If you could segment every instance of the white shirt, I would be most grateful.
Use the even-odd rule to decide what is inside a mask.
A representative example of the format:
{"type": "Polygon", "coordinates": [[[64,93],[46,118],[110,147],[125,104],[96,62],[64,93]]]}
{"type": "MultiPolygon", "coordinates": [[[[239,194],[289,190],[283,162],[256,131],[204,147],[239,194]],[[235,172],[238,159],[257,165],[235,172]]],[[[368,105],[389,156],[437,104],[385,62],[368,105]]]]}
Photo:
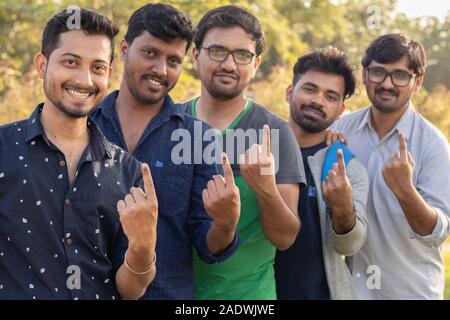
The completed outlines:
{"type": "Polygon", "coordinates": [[[351,150],[368,171],[370,183],[370,189],[367,207],[368,231],[366,243],[352,259],[351,264],[359,298],[364,299],[442,299],[445,281],[443,260],[441,256],[441,246],[450,232],[450,154],[447,140],[441,132],[410,106],[392,130],[381,141],[371,124],[371,107],[348,114],[334,124],[331,128],[343,134],[347,139],[351,150]],[[413,177],[414,185],[424,199],[437,213],[437,223],[431,234],[423,237],[416,234],[411,228],[395,196],[385,183],[382,174],[382,167],[399,148],[399,132],[404,133],[408,149],[415,162],[413,177]]]}

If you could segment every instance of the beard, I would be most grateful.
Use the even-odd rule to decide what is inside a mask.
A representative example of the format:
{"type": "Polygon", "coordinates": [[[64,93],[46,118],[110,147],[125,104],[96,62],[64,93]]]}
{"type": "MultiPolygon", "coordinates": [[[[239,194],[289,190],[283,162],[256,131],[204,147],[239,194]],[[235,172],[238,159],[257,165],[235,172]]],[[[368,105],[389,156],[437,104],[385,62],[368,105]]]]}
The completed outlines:
{"type": "Polygon", "coordinates": [[[371,100],[373,106],[378,110],[383,113],[390,113],[395,112],[403,108],[407,101],[405,101],[397,100],[399,96],[398,92],[392,89],[377,88],[379,89],[375,89],[375,94],[371,100]],[[396,99],[395,100],[386,102],[376,96],[384,92],[389,93],[394,97],[396,97],[396,99]]]}
{"type": "Polygon", "coordinates": [[[302,104],[298,107],[291,102],[290,110],[290,114],[295,123],[306,132],[311,133],[318,133],[323,131],[329,127],[334,122],[336,117],[332,117],[327,120],[327,114],[325,110],[322,106],[315,104],[310,104],[306,103],[302,104]],[[304,113],[305,110],[312,110],[318,113],[321,117],[321,119],[313,118],[304,113]]]}
{"type": "Polygon", "coordinates": [[[247,85],[248,84],[240,85],[240,77],[233,73],[226,72],[222,70],[218,72],[214,72],[209,82],[204,81],[203,83],[206,89],[211,96],[218,100],[222,101],[226,101],[235,98],[241,94],[244,90],[247,85]],[[233,87],[229,88],[223,88],[220,84],[216,83],[215,76],[218,74],[227,74],[235,78],[236,83],[233,87]]]}
{"type": "Polygon", "coordinates": [[[128,88],[133,97],[140,103],[146,105],[152,105],[156,104],[165,98],[166,94],[175,86],[176,82],[171,86],[169,88],[169,84],[166,78],[163,78],[151,73],[147,73],[141,76],[140,76],[139,80],[135,81],[136,77],[136,72],[132,71],[134,69],[126,63],[124,70],[124,77],[128,88]],[[136,83],[140,81],[145,81],[146,78],[151,78],[156,79],[161,82],[165,90],[163,90],[159,93],[152,91],[149,92],[155,93],[150,96],[143,93],[139,89],[139,85],[136,83]]]}
{"type": "MultiPolygon", "coordinates": [[[[99,89],[94,86],[87,88],[83,88],[78,85],[74,84],[62,84],[60,89],[61,93],[60,98],[58,98],[57,94],[57,85],[49,80],[45,74],[44,81],[44,92],[46,96],[52,103],[56,108],[66,115],[71,118],[77,119],[87,117],[98,105],[102,99],[105,94],[99,95],[99,89]],[[72,103],[72,106],[63,102],[62,95],[64,90],[81,90],[87,92],[91,95],[95,95],[97,96],[92,104],[92,106],[88,108],[83,108],[83,104],[72,103]]],[[[90,95],[87,99],[91,99],[90,95]]]]}

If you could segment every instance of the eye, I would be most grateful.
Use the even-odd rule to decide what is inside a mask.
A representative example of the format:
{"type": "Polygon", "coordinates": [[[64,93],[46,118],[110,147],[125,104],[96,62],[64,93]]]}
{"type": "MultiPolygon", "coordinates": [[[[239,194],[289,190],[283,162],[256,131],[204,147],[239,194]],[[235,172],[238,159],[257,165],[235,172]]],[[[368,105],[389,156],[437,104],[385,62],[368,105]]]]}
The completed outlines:
{"type": "Polygon", "coordinates": [[[102,73],[107,71],[107,67],[103,65],[94,65],[94,71],[99,72],[97,73],[102,73]]]}
{"type": "Polygon", "coordinates": [[[398,71],[394,72],[393,76],[398,79],[405,80],[403,79],[407,79],[409,78],[409,74],[403,71],[398,71]]]}
{"type": "Polygon", "coordinates": [[[63,59],[63,64],[68,67],[72,67],[76,66],[76,64],[75,60],[71,59],[65,59],[64,61],[63,59]]]}
{"type": "Polygon", "coordinates": [[[372,68],[372,73],[376,76],[384,76],[385,72],[386,73],[384,69],[378,68],[374,68],[373,70],[372,68]]]}
{"type": "Polygon", "coordinates": [[[170,57],[168,61],[170,65],[175,66],[176,66],[182,62],[177,58],[173,57],[170,57]]]}
{"type": "Polygon", "coordinates": [[[152,50],[144,50],[144,52],[147,57],[154,58],[156,56],[156,52],[152,50]]]}
{"type": "Polygon", "coordinates": [[[334,102],[338,100],[338,98],[336,96],[332,95],[328,95],[326,96],[328,100],[334,102]]]}
{"type": "Polygon", "coordinates": [[[312,93],[314,91],[312,87],[303,87],[303,90],[309,93],[312,93]]]}
{"type": "Polygon", "coordinates": [[[210,47],[209,49],[210,55],[221,57],[228,55],[228,51],[223,48],[217,47],[210,47]]]}

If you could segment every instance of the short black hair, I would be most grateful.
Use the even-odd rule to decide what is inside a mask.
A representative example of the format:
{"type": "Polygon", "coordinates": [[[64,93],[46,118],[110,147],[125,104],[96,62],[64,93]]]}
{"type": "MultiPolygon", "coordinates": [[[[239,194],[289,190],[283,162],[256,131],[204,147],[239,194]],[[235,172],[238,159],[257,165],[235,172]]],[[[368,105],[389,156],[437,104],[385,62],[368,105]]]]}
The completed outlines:
{"type": "Polygon", "coordinates": [[[354,73],[355,68],[344,52],[336,48],[330,46],[330,47],[316,49],[298,58],[298,59],[294,66],[293,71],[294,74],[293,79],[293,85],[295,86],[301,76],[311,69],[326,73],[339,75],[343,77],[345,83],[344,100],[352,96],[355,90],[356,84],[356,79],[354,73]]]}
{"type": "Polygon", "coordinates": [[[112,62],[114,57],[114,37],[118,34],[119,30],[117,25],[104,15],[94,10],[82,8],[68,8],[61,11],[48,20],[44,29],[42,37],[42,43],[41,52],[48,60],[53,51],[58,48],[61,33],[63,33],[74,30],[80,30],[89,35],[104,35],[109,38],[111,45],[111,57],[110,62],[112,62]],[[71,22],[75,14],[77,14],[76,10],[79,10],[80,24],[79,26],[73,25],[72,27],[71,22]]]}
{"type": "Polygon", "coordinates": [[[426,68],[426,54],[422,44],[401,33],[394,34],[389,34],[378,37],[372,42],[366,50],[362,62],[363,67],[366,69],[373,60],[379,63],[392,63],[397,61],[406,56],[409,62],[409,68],[413,70],[418,75],[424,75],[426,68]]]}
{"type": "Polygon", "coordinates": [[[214,28],[230,28],[235,26],[239,26],[247,32],[256,43],[256,55],[259,56],[265,50],[265,40],[263,31],[260,23],[256,17],[246,9],[240,6],[228,5],[210,10],[204,15],[196,27],[194,35],[194,42],[196,47],[200,48],[207,32],[214,28]]]}
{"type": "Polygon", "coordinates": [[[155,4],[147,4],[136,10],[131,16],[128,22],[128,28],[124,39],[131,45],[135,38],[140,36],[144,31],[148,31],[152,36],[159,38],[168,43],[177,38],[181,38],[187,42],[186,53],[192,43],[193,35],[193,27],[191,19],[188,15],[168,4],[157,3],[155,4]]]}

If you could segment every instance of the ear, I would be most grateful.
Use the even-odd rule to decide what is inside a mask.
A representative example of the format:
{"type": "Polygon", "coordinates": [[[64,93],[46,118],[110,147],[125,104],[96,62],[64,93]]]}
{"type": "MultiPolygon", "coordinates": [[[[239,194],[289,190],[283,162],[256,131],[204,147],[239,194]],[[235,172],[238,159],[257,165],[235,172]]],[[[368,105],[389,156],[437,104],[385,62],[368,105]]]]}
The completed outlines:
{"type": "Polygon", "coordinates": [[[192,49],[192,55],[191,53],[192,58],[192,61],[195,69],[198,70],[198,59],[200,52],[201,51],[194,46],[192,49]]]}
{"type": "Polygon", "coordinates": [[[42,53],[38,53],[35,57],[34,62],[36,71],[41,79],[44,79],[46,67],[47,65],[47,59],[42,53]]]}
{"type": "Polygon", "coordinates": [[[109,67],[108,74],[108,78],[111,78],[113,70],[113,68],[111,67],[109,67]]]}
{"type": "Polygon", "coordinates": [[[341,117],[344,112],[346,108],[345,104],[343,102],[340,107],[340,111],[339,114],[337,118],[338,119],[341,117]]]}
{"type": "Polygon", "coordinates": [[[362,71],[362,81],[365,86],[367,85],[367,78],[366,80],[367,74],[367,70],[365,67],[362,71]]]}
{"type": "Polygon", "coordinates": [[[255,59],[255,63],[253,71],[253,73],[252,77],[254,77],[256,74],[257,70],[258,70],[262,60],[261,57],[262,56],[256,56],[255,59]]]}
{"type": "Polygon", "coordinates": [[[415,78],[415,88],[414,92],[417,92],[421,87],[423,83],[424,79],[424,74],[420,75],[415,78]]]}
{"type": "Polygon", "coordinates": [[[287,103],[290,103],[291,101],[292,96],[293,92],[293,88],[294,89],[292,84],[291,84],[286,88],[285,95],[285,99],[287,103]]]}
{"type": "Polygon", "coordinates": [[[120,57],[122,62],[124,61],[127,54],[128,48],[129,47],[127,42],[126,40],[122,40],[119,46],[120,57]]]}

